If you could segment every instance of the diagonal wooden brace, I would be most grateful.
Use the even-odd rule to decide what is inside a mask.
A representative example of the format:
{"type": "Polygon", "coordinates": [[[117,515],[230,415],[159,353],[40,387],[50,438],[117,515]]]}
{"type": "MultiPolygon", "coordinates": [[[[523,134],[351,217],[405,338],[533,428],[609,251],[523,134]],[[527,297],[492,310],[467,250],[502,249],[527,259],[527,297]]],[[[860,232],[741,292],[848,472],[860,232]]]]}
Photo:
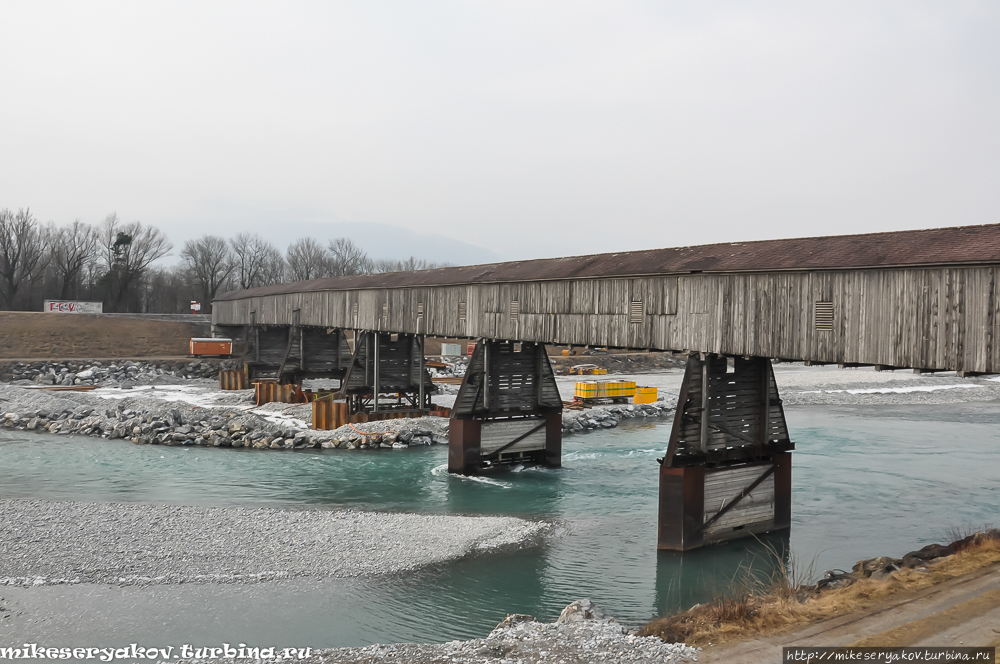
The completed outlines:
{"type": "Polygon", "coordinates": [[[524,433],[513,440],[487,455],[483,458],[491,461],[499,457],[502,452],[508,449],[529,436],[547,427],[547,423],[544,419],[539,425],[524,433]]]}
{"type": "Polygon", "coordinates": [[[701,525],[698,530],[703,531],[707,529],[749,494],[776,470],[773,464],[755,480],[750,485],[745,488],[708,520],[701,525]]]}

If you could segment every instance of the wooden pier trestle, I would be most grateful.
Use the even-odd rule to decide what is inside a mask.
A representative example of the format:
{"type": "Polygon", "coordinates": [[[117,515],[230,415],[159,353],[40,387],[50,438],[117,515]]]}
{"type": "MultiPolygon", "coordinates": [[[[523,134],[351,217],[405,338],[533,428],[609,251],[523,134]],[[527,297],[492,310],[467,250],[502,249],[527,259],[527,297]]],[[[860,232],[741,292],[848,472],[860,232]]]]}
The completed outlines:
{"type": "Polygon", "coordinates": [[[303,379],[314,378],[343,379],[352,356],[352,352],[344,330],[335,328],[312,327],[299,325],[297,314],[291,326],[271,326],[252,324],[246,329],[244,350],[241,359],[249,381],[266,380],[275,380],[281,383],[301,383],[303,379]]]}
{"type": "Polygon", "coordinates": [[[791,514],[791,455],[794,445],[789,438],[783,411],[769,358],[728,358],[719,355],[693,353],[688,360],[666,456],[660,462],[658,534],[658,549],[684,551],[719,542],[789,528],[791,514]]]}
{"type": "Polygon", "coordinates": [[[381,410],[429,410],[431,406],[431,394],[437,390],[425,365],[423,349],[424,340],[422,335],[408,334],[394,334],[372,331],[357,331],[355,338],[355,349],[349,360],[340,390],[348,404],[350,414],[365,413],[377,413],[381,410]],[[387,398],[396,399],[394,404],[385,403],[387,398]]]}
{"type": "Polygon", "coordinates": [[[527,342],[521,343],[481,339],[476,345],[453,408],[449,431],[449,473],[475,474],[504,465],[525,462],[557,467],[561,465],[562,403],[544,344],[527,342]]]}

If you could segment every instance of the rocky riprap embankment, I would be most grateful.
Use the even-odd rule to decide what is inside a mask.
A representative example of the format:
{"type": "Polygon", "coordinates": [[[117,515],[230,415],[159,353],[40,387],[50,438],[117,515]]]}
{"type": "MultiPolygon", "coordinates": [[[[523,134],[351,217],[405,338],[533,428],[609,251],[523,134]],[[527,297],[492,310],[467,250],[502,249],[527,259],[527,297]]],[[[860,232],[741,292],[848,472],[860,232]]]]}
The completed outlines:
{"type": "Polygon", "coordinates": [[[0,369],[0,379],[7,381],[30,381],[36,384],[66,386],[81,385],[112,386],[181,383],[184,379],[205,378],[216,378],[220,369],[237,368],[237,360],[207,360],[157,362],[124,360],[103,362],[95,361],[63,361],[9,362],[0,369]]]}
{"type": "MultiPolygon", "coordinates": [[[[86,393],[57,393],[0,386],[0,402],[3,412],[0,426],[14,430],[97,436],[112,439],[122,439],[138,444],[180,446],[184,445],[261,449],[345,448],[352,449],[396,448],[447,442],[447,418],[432,417],[367,423],[354,428],[346,427],[333,431],[314,430],[306,428],[310,410],[310,405],[268,404],[253,412],[237,406],[209,408],[151,398],[146,391],[134,390],[135,395],[122,399],[106,399],[86,393]]],[[[234,392],[234,398],[243,399],[234,392]]]]}
{"type": "Polygon", "coordinates": [[[580,411],[574,410],[563,410],[563,431],[569,433],[581,432],[586,430],[590,430],[616,427],[621,422],[628,419],[643,418],[654,418],[672,415],[675,409],[675,402],[664,399],[648,404],[635,404],[595,407],[580,411]]]}
{"type": "MultiPolygon", "coordinates": [[[[318,448],[361,449],[400,449],[413,445],[448,444],[448,419],[439,417],[387,420],[347,426],[331,431],[310,429],[311,405],[270,403],[255,409],[249,403],[249,392],[218,392],[210,381],[184,378],[147,369],[131,370],[123,364],[125,374],[148,378],[144,384],[138,378],[133,386],[128,381],[111,395],[86,392],[54,392],[26,388],[28,383],[0,385],[0,426],[13,430],[86,435],[125,440],[138,444],[183,445],[282,450],[318,448]],[[186,396],[173,393],[180,389],[197,391],[205,400],[202,406],[171,400],[186,396]]],[[[563,413],[563,431],[567,433],[614,427],[626,419],[663,417],[673,413],[673,402],[662,400],[651,404],[601,406],[578,411],[569,409],[563,413]]],[[[188,365],[191,370],[203,370],[200,362],[188,365]]],[[[116,374],[109,374],[105,380],[117,381],[116,374]]]]}
{"type": "Polygon", "coordinates": [[[901,558],[881,556],[857,562],[849,573],[841,570],[828,570],[816,584],[805,588],[806,592],[816,592],[828,589],[847,587],[863,579],[869,578],[877,580],[890,578],[896,572],[902,569],[922,568],[931,561],[950,556],[972,546],[980,545],[988,540],[1000,541],[1000,529],[993,528],[985,531],[980,531],[946,545],[931,544],[906,554],[901,558]]]}
{"type": "Polygon", "coordinates": [[[251,582],[298,577],[329,578],[367,577],[403,572],[476,553],[529,545],[548,530],[549,524],[512,517],[435,515],[372,512],[102,503],[55,502],[36,500],[0,500],[0,585],[35,586],[75,583],[103,583],[130,585],[201,582],[251,582]]]}

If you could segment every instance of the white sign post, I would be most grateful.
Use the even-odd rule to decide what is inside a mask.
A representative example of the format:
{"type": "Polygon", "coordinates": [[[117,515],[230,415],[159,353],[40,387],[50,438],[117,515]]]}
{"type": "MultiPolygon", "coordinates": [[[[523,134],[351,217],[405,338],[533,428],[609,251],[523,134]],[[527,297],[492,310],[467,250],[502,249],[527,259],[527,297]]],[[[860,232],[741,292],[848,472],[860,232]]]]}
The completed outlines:
{"type": "Polygon", "coordinates": [[[191,313],[194,314],[201,310],[201,306],[200,302],[196,301],[191,301],[190,308],[191,306],[191,313]]]}

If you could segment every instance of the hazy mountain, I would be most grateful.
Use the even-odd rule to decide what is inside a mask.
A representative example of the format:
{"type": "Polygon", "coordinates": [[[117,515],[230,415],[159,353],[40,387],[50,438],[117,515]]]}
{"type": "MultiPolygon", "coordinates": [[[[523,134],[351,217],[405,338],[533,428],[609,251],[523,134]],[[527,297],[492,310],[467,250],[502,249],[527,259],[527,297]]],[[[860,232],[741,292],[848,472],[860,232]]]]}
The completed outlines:
{"type": "Polygon", "coordinates": [[[271,226],[254,230],[283,250],[293,241],[302,237],[310,236],[325,244],[329,240],[340,237],[348,238],[361,247],[374,259],[405,259],[411,256],[433,262],[463,265],[495,262],[500,259],[496,253],[488,249],[438,234],[428,233],[419,233],[389,225],[373,223],[332,223],[306,222],[293,225],[271,226]]]}
{"type": "Polygon", "coordinates": [[[275,223],[251,218],[251,222],[240,224],[215,221],[211,224],[163,223],[162,227],[174,245],[174,251],[160,263],[166,265],[179,262],[179,253],[185,241],[202,235],[206,226],[211,226],[211,233],[229,238],[242,231],[259,234],[284,252],[290,243],[302,237],[311,236],[326,246],[329,240],[341,237],[349,238],[364,249],[371,258],[402,260],[412,257],[438,263],[447,263],[453,265],[465,265],[496,262],[502,259],[492,250],[434,233],[420,233],[385,224],[360,222],[313,222],[275,223]]]}

